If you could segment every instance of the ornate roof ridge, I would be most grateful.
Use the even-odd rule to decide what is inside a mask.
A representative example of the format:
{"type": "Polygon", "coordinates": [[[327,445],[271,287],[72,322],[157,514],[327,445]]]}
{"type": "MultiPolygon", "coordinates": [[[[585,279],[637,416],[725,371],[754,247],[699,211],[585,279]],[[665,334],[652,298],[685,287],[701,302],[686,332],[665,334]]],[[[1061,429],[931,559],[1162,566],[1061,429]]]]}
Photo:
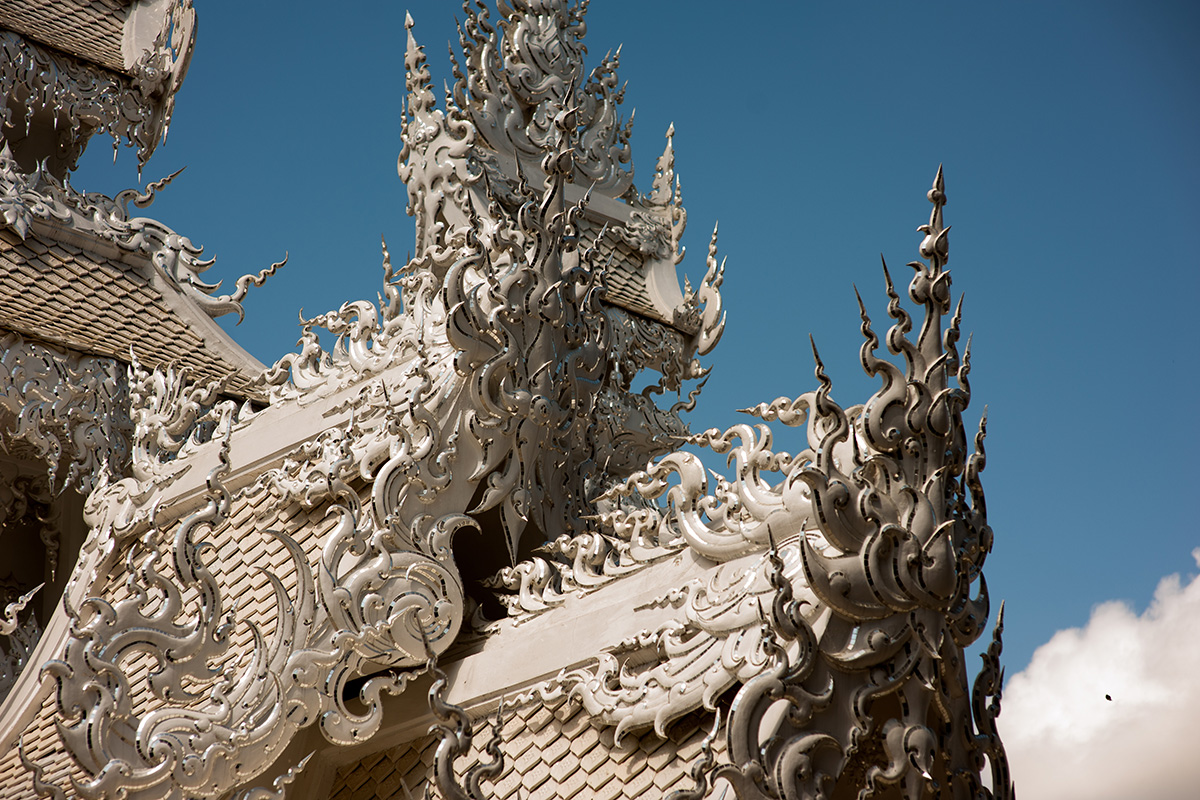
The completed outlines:
{"type": "MultiPolygon", "coordinates": [[[[45,21],[46,8],[39,4],[37,16],[15,8],[0,13],[0,97],[17,100],[18,108],[23,108],[25,127],[35,113],[49,108],[60,121],[55,124],[68,139],[68,163],[72,168],[91,134],[98,131],[111,135],[115,149],[121,140],[137,148],[140,169],[167,133],[176,95],[185,77],[194,44],[196,23],[192,0],[173,0],[157,4],[136,4],[103,44],[110,52],[102,56],[89,45],[87,24],[65,18],[45,21]]],[[[11,108],[4,108],[5,121],[20,130],[23,120],[13,119],[11,108]]],[[[98,10],[88,7],[93,17],[98,10]]]]}
{"type": "MultiPolygon", "coordinates": [[[[71,244],[106,260],[139,267],[133,271],[158,294],[183,324],[199,336],[208,350],[248,384],[266,369],[213,320],[229,312],[244,317],[242,302],[251,286],[260,286],[286,262],[286,258],[255,273],[238,278],[231,293],[218,294],[222,282],[208,283],[200,277],[216,260],[203,258],[203,248],[193,245],[190,239],[155,219],[136,215],[131,208],[146,208],[178,172],[147,185],[146,190],[128,189],[111,198],[99,193],[84,193],[40,170],[28,175],[17,167],[6,144],[0,151],[0,224],[13,230],[24,241],[42,232],[53,240],[71,244]]],[[[51,331],[26,331],[51,341],[61,341],[51,331]]],[[[96,290],[85,284],[78,287],[85,297],[96,290]]],[[[64,345],[78,349],[78,343],[65,340],[64,345]]],[[[246,396],[245,388],[232,391],[246,396]]],[[[153,354],[138,352],[145,359],[153,354]]]]}
{"type": "Polygon", "coordinates": [[[617,112],[625,94],[616,77],[620,51],[611,52],[589,73],[583,66],[586,4],[557,0],[516,0],[499,4],[500,18],[494,25],[483,3],[464,4],[466,17],[459,27],[461,58],[450,48],[454,87],[446,87],[443,109],[439,109],[423,48],[414,41],[412,16],[406,18],[407,42],[406,58],[408,99],[403,120],[403,145],[398,169],[409,190],[409,213],[417,218],[418,249],[449,247],[463,236],[473,215],[487,217],[493,199],[513,211],[527,194],[525,187],[543,182],[547,176],[540,162],[564,137],[572,159],[564,190],[568,202],[582,204],[581,218],[599,229],[608,260],[610,283],[604,301],[674,328],[686,337],[705,340],[704,353],[720,338],[720,316],[700,311],[700,303],[719,296],[717,274],[710,269],[699,292],[681,291],[676,269],[685,254],[680,244],[687,219],[675,170],[672,125],[667,132],[664,150],[658,160],[650,194],[642,195],[634,188],[630,146],[632,118],[623,122],[617,112]],[[571,124],[561,132],[555,131],[554,120],[569,112],[571,124]]]}

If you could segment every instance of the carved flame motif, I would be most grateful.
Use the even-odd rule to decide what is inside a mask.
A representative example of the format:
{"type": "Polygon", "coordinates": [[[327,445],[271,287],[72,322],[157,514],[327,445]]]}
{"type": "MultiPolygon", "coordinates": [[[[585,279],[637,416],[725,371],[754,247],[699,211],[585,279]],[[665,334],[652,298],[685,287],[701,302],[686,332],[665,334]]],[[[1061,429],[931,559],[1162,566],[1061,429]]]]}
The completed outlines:
{"type": "Polygon", "coordinates": [[[31,448],[36,457],[45,463],[50,487],[55,491],[74,485],[83,493],[91,490],[104,462],[114,469],[124,469],[130,458],[132,424],[124,408],[128,392],[121,364],[111,359],[84,355],[26,340],[14,331],[0,336],[0,419],[7,428],[5,441],[31,448]]]}
{"type": "Polygon", "coordinates": [[[624,194],[632,185],[632,170],[626,167],[630,159],[629,136],[632,121],[623,124],[616,112],[624,94],[616,75],[620,53],[611,53],[585,78],[583,63],[586,5],[565,0],[516,0],[498,3],[500,31],[490,23],[487,8],[478,0],[473,7],[469,1],[462,4],[466,17],[459,31],[467,72],[454,86],[454,96],[460,108],[466,109],[485,142],[493,151],[519,158],[523,155],[537,158],[556,141],[555,118],[565,110],[576,109],[572,122],[578,132],[575,157],[570,172],[584,185],[592,185],[615,197],[624,194]]]}
{"type": "MultiPolygon", "coordinates": [[[[890,317],[889,351],[904,358],[903,369],[875,356],[878,340],[863,309],[861,365],[883,385],[865,405],[845,411],[830,398],[830,383],[817,356],[818,390],[748,410],[761,419],[807,428],[809,448],[794,456],[772,451],[769,427],[741,425],[696,436],[691,441],[728,455],[738,474],[710,492],[702,464],[692,453],[672,453],[610,491],[610,496],[666,497],[657,540],[681,539],[710,560],[731,562],[710,586],[689,585],[679,618],[645,637],[658,658],[634,667],[604,655],[595,668],[561,676],[558,683],[582,699],[589,711],[622,730],[652,723],[658,729],[701,703],[712,708],[719,693],[742,681],[727,731],[734,772],[721,772],[744,797],[826,797],[840,777],[852,774],[868,788],[899,783],[907,797],[918,798],[935,783],[972,797],[984,792],[978,776],[986,758],[992,766],[996,796],[1008,796],[1007,767],[992,721],[999,708],[977,698],[974,719],[984,734],[976,735],[962,652],[979,636],[989,610],[981,569],[992,542],[979,475],[984,465],[982,421],[971,456],[961,414],[969,402],[969,349],[959,358],[960,307],[943,332],[941,321],[950,311],[947,231],[941,218],[946,194],[940,168],[928,196],[934,207],[926,226],[908,296],[925,309],[916,343],[906,337],[913,324],[885,272],[890,317]],[[795,614],[785,621],[763,611],[775,591],[782,591],[795,614]],[[779,555],[742,567],[740,558],[779,537],[779,555]],[[786,700],[786,715],[770,710],[786,700]]],[[[976,686],[976,696],[995,695],[999,685],[993,674],[976,686]]]]}
{"type": "Polygon", "coordinates": [[[231,499],[222,482],[230,467],[227,438],[222,446],[221,463],[209,477],[208,505],[185,519],[172,536],[154,527],[127,553],[127,598],[113,602],[92,596],[70,612],[73,620],[71,637],[61,661],[50,662],[44,669],[57,683],[61,738],[90,777],[74,786],[83,798],[216,797],[257,775],[272,763],[298,730],[316,723],[329,742],[348,744],[369,739],[382,721],[381,694],[401,692],[414,671],[384,673],[366,680],[357,694],[366,711],[358,714],[345,706],[346,683],[369,663],[415,667],[423,663],[424,641],[453,638],[454,610],[463,601],[454,588],[458,577],[431,559],[402,552],[391,540],[392,532],[357,528],[353,508],[343,507],[314,579],[303,549],[286,535],[275,534],[289,552],[298,579],[294,600],[276,575],[267,573],[277,602],[276,630],[268,642],[252,623],[253,647],[240,657],[228,651],[236,619],[204,554],[210,545],[194,539],[225,522],[231,499]],[[136,710],[131,675],[138,657],[151,659],[148,684],[157,702],[151,711],[136,710]],[[349,571],[339,569],[348,551],[359,555],[349,571]]]}
{"type": "Polygon", "coordinates": [[[216,262],[214,258],[202,259],[203,249],[157,220],[136,215],[129,206],[144,210],[152,204],[157,193],[169,184],[182,170],[149,184],[144,192],[134,189],[123,190],[113,198],[97,193],[81,193],[66,181],[60,181],[40,167],[31,174],[21,173],[6,143],[0,151],[0,216],[25,239],[35,221],[77,230],[111,243],[123,251],[145,255],[157,272],[194,301],[204,312],[213,317],[235,312],[241,318],[245,315],[241,304],[252,285],[260,286],[286,262],[286,258],[254,274],[245,275],[237,279],[233,293],[216,295],[221,285],[208,283],[199,277],[216,262]]]}
{"type": "MultiPolygon", "coordinates": [[[[276,627],[271,636],[232,616],[219,575],[229,565],[209,564],[200,537],[227,524],[230,495],[223,488],[230,438],[254,417],[216,400],[219,386],[190,386],[181,374],[133,372],[135,475],[98,488],[91,500],[99,563],[125,552],[128,598],[112,601],[94,595],[80,604],[64,658],[48,668],[58,682],[63,741],[89,776],[76,790],[89,798],[215,796],[250,782],[268,768],[299,729],[315,724],[333,744],[361,743],[379,729],[383,692],[397,692],[426,664],[426,647],[439,654],[453,642],[466,614],[465,590],[450,548],[455,531],[480,525],[475,516],[494,509],[511,553],[530,524],[546,537],[568,539],[588,530],[596,495],[686,431],[677,414],[687,403],[662,412],[646,397],[629,400],[629,380],[642,365],[660,369],[671,387],[689,378],[694,348],[683,335],[603,305],[605,266],[594,243],[581,238],[579,220],[586,203],[567,203],[565,186],[574,173],[579,131],[575,109],[557,112],[538,189],[521,180],[510,192],[520,201],[514,210],[488,195],[482,213],[472,204],[458,207],[470,223],[460,230],[451,226],[398,271],[384,248],[385,289],[379,305],[359,301],[303,323],[300,352],[280,360],[262,379],[272,404],[304,405],[337,395],[355,411],[349,421],[313,435],[244,491],[267,491],[280,506],[328,507],[332,523],[315,570],[297,542],[279,533],[298,579],[290,594],[275,574],[276,627]],[[211,436],[224,441],[223,465],[211,475],[210,504],[172,529],[160,528],[156,508],[176,474],[211,436]],[[150,658],[151,711],[134,705],[134,678],[142,658],[150,658]],[[627,409],[630,430],[617,433],[595,422],[614,407],[627,409]],[[228,649],[235,625],[251,626],[253,647],[239,654],[228,649]],[[361,679],[361,713],[348,708],[343,698],[350,679],[361,679]],[[319,325],[337,336],[331,352],[322,350],[314,330],[319,325]]],[[[446,117],[428,115],[418,60],[410,44],[410,97],[406,142],[412,164],[429,157],[441,138],[416,136],[415,125],[447,125],[446,117]]]]}
{"type": "MultiPolygon", "coordinates": [[[[581,595],[672,557],[703,574],[651,603],[669,619],[528,693],[569,693],[617,733],[666,725],[695,708],[728,708],[721,761],[707,745],[693,771],[696,796],[720,778],[744,797],[822,797],[846,780],[870,793],[887,785],[918,799],[936,784],[957,796],[987,796],[978,775],[990,762],[995,796],[1012,795],[994,719],[999,712],[999,627],[974,690],[967,683],[962,649],[979,637],[989,609],[981,568],[992,543],[979,476],[984,466],[983,423],[968,454],[969,349],[958,355],[960,310],[951,311],[944,185],[939,169],[908,298],[924,310],[918,337],[885,268],[892,361],[876,357],[879,341],[863,309],[861,366],[883,384],[864,406],[837,406],[815,346],[817,390],[748,410],[759,422],[687,437],[682,386],[706,373],[695,359],[713,348],[724,326],[715,230],[702,283],[670,314],[651,319],[608,303],[609,280],[624,257],[679,261],[683,214],[670,137],[649,197],[629,192],[627,127],[618,123],[614,56],[585,78],[581,65],[584,2],[512,0],[493,28],[483,7],[468,6],[462,34],[465,65],[443,111],[436,108],[424,59],[408,24],[408,90],[400,167],[418,223],[418,255],[396,270],[386,248],[380,304],[357,301],[302,323],[300,351],[277,362],[261,379],[277,418],[295,411],[328,420],[257,474],[247,467],[228,491],[231,446],[257,418],[176,372],[130,371],[130,476],[104,469],[88,502],[90,573],[77,576],[93,593],[72,609],[67,648],[45,671],[56,681],[60,738],[85,774],[74,790],[87,799],[279,795],[306,762],[294,765],[268,789],[250,789],[304,727],[315,726],[334,745],[361,743],[380,730],[384,693],[398,693],[453,643],[470,609],[451,542],[466,527],[503,539],[513,557],[532,528],[548,541],[543,555],[498,574],[514,617],[553,612],[567,592],[581,595]],[[234,614],[226,572],[207,541],[228,532],[233,499],[261,492],[275,509],[326,509],[319,543],[265,530],[286,552],[295,587],[268,571],[275,602],[272,630],[234,614]],[[167,507],[173,480],[202,457],[220,460],[209,476],[206,506],[178,521],[188,506],[167,507]],[[572,180],[627,199],[630,223],[614,234],[588,217],[590,195],[568,202],[572,180]],[[727,457],[736,474],[713,481],[698,457],[668,450],[683,438],[727,457]],[[807,447],[795,456],[773,450],[770,422],[804,429],[807,447]],[[634,395],[632,375],[647,367],[662,374],[658,383],[634,395]],[[122,592],[100,579],[123,555],[122,592]],[[680,402],[661,410],[652,396],[679,390],[680,402]],[[235,651],[230,637],[249,628],[250,646],[235,651]],[[326,353],[315,329],[337,338],[326,353]],[[346,705],[353,684],[360,706],[346,705]]],[[[465,791],[453,779],[453,761],[470,747],[469,720],[447,702],[441,680],[430,702],[441,723],[438,782],[450,795],[477,798],[499,760],[469,769],[465,791]]],[[[187,281],[200,251],[166,243],[169,231],[126,215],[127,196],[103,206],[120,245],[171,256],[187,281]]],[[[84,195],[35,212],[23,190],[3,198],[5,215],[69,215],[94,202],[84,195]]]]}
{"type": "Polygon", "coordinates": [[[62,122],[64,142],[70,149],[68,160],[72,163],[81,155],[89,135],[96,130],[112,136],[114,152],[122,139],[137,148],[139,165],[144,165],[166,132],[173,112],[175,96],[186,74],[195,37],[195,13],[191,0],[174,0],[162,9],[161,26],[150,48],[143,50],[131,69],[132,77],[95,69],[93,65],[39,45],[11,31],[0,31],[0,96],[18,99],[3,110],[3,122],[19,131],[27,128],[31,116],[38,110],[51,108],[62,122]]]}

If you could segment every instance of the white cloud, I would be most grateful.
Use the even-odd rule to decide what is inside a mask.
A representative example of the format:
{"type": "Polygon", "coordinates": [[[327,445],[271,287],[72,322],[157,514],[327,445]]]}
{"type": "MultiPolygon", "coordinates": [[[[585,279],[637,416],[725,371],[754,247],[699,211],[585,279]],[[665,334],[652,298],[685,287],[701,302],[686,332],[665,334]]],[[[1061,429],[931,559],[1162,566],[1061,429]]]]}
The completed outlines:
{"type": "MultiPolygon", "coordinates": [[[[1200,577],[1193,577],[1185,586],[1175,574],[1161,580],[1151,606],[1140,617],[1122,602],[1108,602],[1095,608],[1086,628],[1061,630],[1035,652],[1029,666],[1007,683],[998,724],[1020,800],[1125,800],[1132,797],[1159,800],[1190,800],[1200,795],[1200,577]]],[[[1200,566],[1200,547],[1191,553],[1200,566]]]]}

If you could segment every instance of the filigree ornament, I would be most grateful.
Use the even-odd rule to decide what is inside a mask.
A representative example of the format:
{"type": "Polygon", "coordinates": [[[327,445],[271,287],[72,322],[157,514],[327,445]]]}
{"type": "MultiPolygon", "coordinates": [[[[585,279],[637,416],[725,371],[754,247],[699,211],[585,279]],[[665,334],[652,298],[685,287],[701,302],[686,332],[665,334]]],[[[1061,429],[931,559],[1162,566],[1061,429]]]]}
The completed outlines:
{"type": "Polygon", "coordinates": [[[502,698],[491,723],[490,738],[483,750],[489,758],[466,767],[461,781],[455,770],[455,761],[469,753],[474,737],[471,720],[465,710],[445,699],[447,677],[436,664],[436,657],[430,654],[428,669],[435,677],[429,692],[429,704],[435,720],[429,731],[438,737],[439,743],[436,751],[434,777],[442,800],[486,800],[482,785],[483,780],[493,780],[504,771],[504,757],[500,748],[504,706],[502,698]]]}
{"type": "MultiPolygon", "coordinates": [[[[48,663],[43,670],[56,681],[62,740],[90,777],[74,784],[75,792],[87,798],[216,797],[264,772],[300,728],[316,723],[328,741],[346,745],[370,738],[382,721],[381,694],[401,692],[415,670],[389,672],[366,679],[357,694],[365,712],[350,711],[345,702],[347,680],[382,666],[421,666],[426,642],[443,649],[453,638],[462,601],[456,574],[434,560],[388,546],[396,532],[361,525],[352,508],[340,507],[338,525],[327,542],[318,575],[314,577],[303,549],[287,535],[272,534],[286,547],[298,580],[293,598],[277,576],[267,573],[276,599],[275,633],[268,641],[251,622],[252,645],[247,653],[230,653],[230,637],[238,621],[223,597],[222,581],[204,555],[209,546],[195,538],[226,523],[231,499],[222,482],[230,467],[226,437],[219,466],[209,475],[209,503],[183,521],[172,535],[153,526],[126,554],[126,598],[113,602],[90,596],[76,609],[67,607],[74,623],[63,660],[48,663]],[[153,662],[146,680],[156,701],[147,712],[134,707],[133,674],[139,656],[153,662]]],[[[430,537],[448,537],[453,531],[430,532],[430,537]]]]}
{"type": "Polygon", "coordinates": [[[768,610],[778,591],[776,570],[800,586],[801,598],[794,608],[800,626],[811,632],[813,626],[822,626],[824,609],[798,579],[800,568],[799,548],[794,543],[781,548],[779,559],[764,557],[746,568],[720,568],[707,582],[692,581],[663,601],[681,608],[680,616],[638,639],[632,659],[607,654],[600,657],[597,667],[567,674],[557,679],[595,719],[616,726],[616,736],[652,724],[658,735],[665,737],[667,724],[699,706],[715,710],[718,698],[738,681],[749,681],[769,670],[780,660],[782,652],[775,642],[768,610]]]}
{"type": "Polygon", "coordinates": [[[119,470],[130,461],[132,423],[126,410],[127,390],[123,366],[112,359],[89,356],[26,340],[19,334],[12,332],[0,336],[0,419],[7,429],[3,442],[6,450],[20,446],[45,464],[51,491],[57,492],[72,485],[85,494],[93,488],[104,464],[119,470]]]}
{"type": "Polygon", "coordinates": [[[466,72],[457,72],[453,96],[459,108],[466,110],[488,148],[518,159],[531,158],[535,164],[556,141],[555,119],[563,112],[574,108],[573,137],[578,143],[568,176],[586,186],[592,186],[610,196],[621,196],[632,187],[629,140],[632,121],[622,123],[617,112],[625,93],[616,75],[620,53],[610,53],[585,77],[583,62],[586,5],[563,0],[516,0],[498,3],[499,21],[494,27],[482,2],[469,3],[462,4],[466,17],[459,30],[466,72]]]}
{"type": "MultiPolygon", "coordinates": [[[[213,473],[210,505],[182,522],[172,537],[160,522],[173,516],[159,507],[190,454],[216,437],[227,444],[244,412],[219,397],[220,385],[195,386],[175,371],[147,373],[135,364],[128,379],[133,407],[133,475],[99,487],[89,502],[97,564],[125,552],[128,599],[113,602],[92,596],[79,606],[65,658],[48,669],[58,682],[63,740],[89,777],[76,790],[87,797],[110,797],[122,787],[129,797],[214,796],[251,781],[268,768],[299,729],[315,724],[336,745],[365,741],[382,723],[381,693],[398,691],[424,666],[426,646],[440,653],[454,641],[466,614],[466,597],[450,545],[456,532],[479,524],[472,515],[497,508],[512,552],[527,525],[562,541],[563,552],[572,552],[597,509],[591,500],[612,482],[596,454],[623,465],[645,445],[599,442],[597,397],[606,390],[627,391],[630,363],[661,367],[673,387],[686,377],[670,367],[683,355],[679,344],[650,344],[656,334],[628,332],[611,352],[613,315],[601,303],[605,273],[594,248],[578,238],[576,222],[582,206],[566,204],[563,187],[572,168],[570,111],[559,115],[557,144],[542,160],[546,178],[539,191],[524,185],[522,206],[511,216],[491,202],[488,226],[478,217],[456,248],[431,248],[395,271],[384,248],[384,293],[379,306],[359,301],[305,323],[301,353],[283,359],[263,376],[272,404],[302,404],[343,391],[354,415],[303,443],[245,491],[269,491],[280,505],[327,506],[334,521],[315,571],[294,540],[274,533],[290,554],[298,585],[290,596],[274,574],[276,631],[269,639],[254,626],[252,651],[238,655],[227,649],[235,621],[222,596],[219,564],[207,564],[199,537],[226,524],[230,497],[221,487],[229,463],[213,473]],[[133,658],[149,656],[155,663],[148,680],[156,700],[144,714],[133,705],[133,658]],[[361,712],[350,711],[343,699],[347,680],[362,677],[361,712]],[[311,330],[319,324],[337,336],[332,352],[323,352],[311,330]],[[120,732],[138,730],[132,751],[120,732]]],[[[633,538],[616,545],[618,569],[635,569],[670,551],[633,538]]],[[[672,440],[661,429],[685,432],[674,411],[645,414],[647,436],[658,453],[672,440]]]]}
{"type": "Polygon", "coordinates": [[[281,775],[272,780],[271,788],[259,787],[243,790],[234,795],[233,800],[284,800],[288,795],[288,789],[299,777],[315,753],[309,753],[295,765],[289,768],[281,775]]]}
{"type": "Polygon", "coordinates": [[[194,301],[209,316],[215,317],[235,312],[241,321],[244,315],[241,303],[252,286],[260,286],[286,262],[286,258],[258,272],[237,278],[233,293],[217,296],[221,283],[209,284],[199,277],[215,263],[215,259],[202,259],[203,249],[157,220],[135,215],[128,207],[145,208],[152,204],[157,192],[169,184],[182,170],[147,185],[146,190],[128,189],[111,198],[98,193],[82,193],[40,168],[29,174],[18,170],[6,144],[0,155],[0,212],[5,222],[25,238],[36,221],[81,232],[113,245],[124,251],[143,255],[163,278],[194,301]]]}
{"type": "MultiPolygon", "coordinates": [[[[681,419],[700,387],[682,395],[724,328],[715,230],[700,287],[687,286],[674,319],[654,321],[606,302],[613,263],[604,253],[678,263],[683,216],[670,136],[649,196],[629,192],[628,127],[619,122],[615,55],[586,77],[581,64],[584,2],[512,0],[494,29],[482,5],[468,6],[462,29],[464,60],[444,112],[436,109],[423,54],[408,31],[408,90],[400,165],[420,231],[417,256],[395,269],[385,244],[383,294],[301,322],[299,351],[280,360],[260,380],[274,410],[325,413],[323,429],[307,431],[270,467],[238,474],[239,495],[288,514],[304,508],[321,531],[319,543],[265,530],[287,553],[284,575],[267,572],[275,609],[239,621],[227,596],[232,575],[205,540],[231,534],[230,449],[256,417],[221,397],[221,384],[195,385],[179,370],[117,372],[114,385],[130,400],[124,452],[94,457],[87,564],[114,568],[121,590],[77,575],[67,593],[71,630],[62,658],[45,667],[56,683],[59,736],[84,774],[73,788],[85,798],[218,797],[254,786],[302,730],[313,725],[335,746],[365,742],[383,725],[383,699],[429,667],[438,675],[431,703],[441,724],[437,779],[447,796],[477,800],[498,759],[469,769],[465,788],[454,775],[454,760],[470,748],[470,721],[447,703],[435,659],[451,646],[472,609],[452,544],[463,528],[502,539],[514,561],[529,536],[542,548],[494,579],[515,624],[672,558],[693,577],[649,603],[664,620],[528,691],[526,697],[570,694],[614,733],[665,728],[689,710],[728,708],[724,760],[706,754],[696,765],[694,795],[719,777],[744,797],[821,797],[850,780],[869,794],[888,785],[915,799],[944,784],[963,796],[980,795],[983,763],[1008,780],[997,735],[999,639],[972,696],[962,650],[979,636],[989,609],[981,569],[993,542],[982,494],[983,423],[968,455],[969,350],[958,353],[960,311],[951,312],[941,170],[908,297],[925,311],[917,339],[885,267],[892,361],[875,357],[879,342],[863,307],[861,366],[883,384],[864,406],[839,407],[814,345],[818,389],[749,409],[757,422],[691,436],[681,419]],[[626,197],[633,220],[621,232],[584,223],[590,196],[567,202],[571,180],[626,197]],[[201,457],[216,459],[203,509],[186,515],[171,487],[201,457]],[[804,450],[794,455],[773,450],[771,422],[804,429],[804,450]],[[732,476],[713,476],[684,442],[726,456],[732,476]],[[631,391],[635,374],[649,368],[661,376],[640,393],[631,391]],[[680,399],[667,409],[653,401],[670,390],[680,399]],[[233,633],[248,633],[249,647],[231,648],[233,633]],[[317,328],[333,334],[333,349],[323,350],[317,328]]],[[[163,273],[203,294],[210,313],[237,304],[246,287],[225,298],[197,280],[199,250],[165,228],[127,213],[154,194],[102,199],[18,175],[0,205],[10,225],[72,225],[84,209],[98,220],[90,231],[150,256],[163,273]]],[[[27,395],[0,396],[33,443],[52,439],[34,421],[27,395]]]]}
{"type": "Polygon", "coordinates": [[[30,655],[42,635],[42,628],[32,609],[21,620],[20,614],[43,585],[39,585],[5,606],[0,617],[0,635],[3,645],[0,649],[0,701],[4,700],[10,692],[17,679],[28,664],[30,655]]]}
{"type": "MultiPolygon", "coordinates": [[[[705,467],[691,452],[671,453],[609,490],[602,499],[616,504],[608,521],[653,519],[656,542],[684,542],[696,553],[720,564],[706,586],[694,581],[662,599],[680,609],[675,618],[599,657],[596,666],[560,675],[540,691],[573,693],[595,718],[625,731],[651,725],[661,734],[668,723],[701,705],[714,709],[721,694],[740,682],[728,725],[730,765],[715,770],[743,797],[827,797],[844,774],[857,774],[867,794],[884,785],[898,785],[906,797],[919,798],[932,786],[952,784],[967,797],[981,792],[979,774],[987,758],[1002,786],[1007,784],[1003,753],[992,723],[999,704],[984,705],[999,685],[987,666],[976,687],[973,716],[962,651],[978,637],[989,610],[981,569],[992,542],[979,475],[985,463],[982,421],[970,456],[961,413],[969,403],[969,350],[958,356],[960,308],[943,331],[941,318],[950,312],[947,229],[941,221],[945,195],[941,169],[928,196],[934,207],[922,241],[909,296],[925,310],[917,342],[907,339],[912,323],[887,277],[890,351],[904,358],[903,369],[874,356],[878,342],[864,308],[862,366],[883,384],[865,405],[844,410],[830,399],[831,384],[814,349],[818,390],[747,410],[762,420],[806,428],[808,448],[796,455],[774,452],[767,424],[705,432],[689,441],[727,456],[737,475],[710,488],[705,467]],[[747,566],[743,558],[770,544],[768,558],[747,566]],[[636,504],[665,497],[667,506],[651,513],[636,504]],[[894,712],[880,715],[888,696],[900,698],[894,712]]],[[[540,578],[540,599],[522,583],[514,614],[538,613],[537,599],[550,606],[565,584],[561,567],[556,581],[540,578]]],[[[505,575],[532,575],[539,562],[526,562],[505,575]]]]}
{"type": "Polygon", "coordinates": [[[22,627],[17,618],[34,596],[45,584],[40,584],[6,605],[0,617],[0,636],[10,636],[22,627]]]}
{"type": "Polygon", "coordinates": [[[16,133],[26,129],[34,112],[50,109],[61,122],[61,134],[70,153],[67,162],[71,169],[93,132],[104,132],[113,138],[114,152],[121,139],[137,147],[139,164],[144,165],[167,130],[173,112],[174,97],[186,73],[195,34],[195,14],[191,0],[178,0],[165,9],[161,28],[150,49],[142,52],[127,75],[101,70],[69,56],[42,47],[12,31],[0,31],[0,96],[11,99],[3,114],[4,125],[16,133]],[[19,118],[13,114],[14,109],[23,113],[19,118]]]}
{"type": "Polygon", "coordinates": [[[128,457],[122,460],[103,458],[89,478],[92,489],[84,500],[84,518],[90,528],[67,586],[68,592],[92,585],[105,571],[121,543],[142,534],[154,524],[153,516],[174,482],[188,467],[187,456],[208,442],[228,435],[233,429],[244,425],[255,413],[247,401],[241,404],[220,394],[224,381],[217,380],[200,386],[194,383],[185,369],[145,370],[132,351],[122,386],[122,413],[129,419],[128,457]]]}

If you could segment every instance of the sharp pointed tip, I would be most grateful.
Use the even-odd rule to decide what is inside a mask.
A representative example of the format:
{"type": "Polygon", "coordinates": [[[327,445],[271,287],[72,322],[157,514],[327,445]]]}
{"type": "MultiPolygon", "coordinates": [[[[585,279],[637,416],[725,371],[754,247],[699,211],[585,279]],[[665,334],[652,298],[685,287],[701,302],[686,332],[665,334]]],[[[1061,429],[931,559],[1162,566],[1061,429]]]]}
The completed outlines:
{"type": "Polygon", "coordinates": [[[674,125],[672,121],[669,125],[666,135],[668,139],[672,138],[675,133],[674,125]]]}
{"type": "Polygon", "coordinates": [[[405,17],[405,21],[404,25],[407,30],[411,30],[414,26],[414,21],[409,11],[406,11],[405,17]]]}

